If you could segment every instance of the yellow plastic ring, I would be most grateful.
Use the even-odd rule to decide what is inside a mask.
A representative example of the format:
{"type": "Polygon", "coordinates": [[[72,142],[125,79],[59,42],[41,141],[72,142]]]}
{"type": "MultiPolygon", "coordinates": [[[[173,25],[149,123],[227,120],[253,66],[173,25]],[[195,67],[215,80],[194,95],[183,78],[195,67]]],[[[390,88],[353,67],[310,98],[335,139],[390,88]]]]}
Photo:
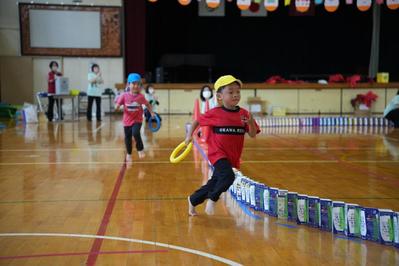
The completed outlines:
{"type": "Polygon", "coordinates": [[[187,146],[184,141],[178,145],[173,151],[170,156],[170,162],[173,163],[178,163],[184,159],[185,159],[192,149],[192,147],[193,145],[191,141],[187,146]],[[185,150],[178,156],[176,155],[184,149],[185,147],[185,150]]]}

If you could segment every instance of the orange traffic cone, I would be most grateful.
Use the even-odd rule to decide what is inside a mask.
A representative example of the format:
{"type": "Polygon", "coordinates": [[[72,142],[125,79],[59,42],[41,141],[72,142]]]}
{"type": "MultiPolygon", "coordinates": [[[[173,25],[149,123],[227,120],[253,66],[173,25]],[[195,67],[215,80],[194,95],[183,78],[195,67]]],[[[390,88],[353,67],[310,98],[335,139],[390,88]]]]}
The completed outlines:
{"type": "Polygon", "coordinates": [[[199,118],[200,112],[200,108],[199,99],[196,99],[194,103],[193,118],[193,120],[198,120],[199,118]]]}

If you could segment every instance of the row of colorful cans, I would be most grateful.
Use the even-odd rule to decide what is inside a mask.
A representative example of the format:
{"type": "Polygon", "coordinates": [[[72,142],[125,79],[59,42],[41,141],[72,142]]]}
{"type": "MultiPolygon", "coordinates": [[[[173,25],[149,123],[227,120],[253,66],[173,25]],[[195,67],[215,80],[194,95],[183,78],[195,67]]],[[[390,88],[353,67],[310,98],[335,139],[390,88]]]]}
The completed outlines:
{"type": "Polygon", "coordinates": [[[266,127],[262,128],[262,134],[282,134],[286,135],[295,134],[386,134],[392,129],[389,127],[368,127],[363,126],[359,127],[337,127],[332,127],[266,127]]]}
{"type": "Polygon", "coordinates": [[[384,127],[391,126],[391,122],[383,117],[361,117],[341,116],[339,117],[275,117],[257,118],[257,123],[262,127],[304,127],[308,126],[312,127],[335,126],[375,126],[384,127]]]}
{"type": "Polygon", "coordinates": [[[348,237],[359,238],[381,243],[387,245],[393,245],[399,248],[399,212],[395,212],[391,210],[364,207],[354,204],[311,196],[273,187],[254,181],[248,177],[244,176],[241,172],[236,170],[236,178],[229,190],[234,199],[248,206],[256,211],[260,211],[272,216],[281,219],[286,219],[290,221],[338,234],[346,235],[348,237]]]}

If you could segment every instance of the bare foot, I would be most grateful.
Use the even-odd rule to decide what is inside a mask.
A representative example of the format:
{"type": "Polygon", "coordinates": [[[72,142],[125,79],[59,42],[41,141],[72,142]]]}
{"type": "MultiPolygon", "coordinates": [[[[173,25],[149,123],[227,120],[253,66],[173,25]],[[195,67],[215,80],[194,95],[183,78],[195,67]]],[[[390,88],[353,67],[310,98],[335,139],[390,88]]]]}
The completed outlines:
{"type": "Polygon", "coordinates": [[[143,151],[138,151],[138,155],[140,159],[146,158],[145,157],[145,152],[143,151]]]}
{"type": "Polygon", "coordinates": [[[209,198],[206,204],[205,212],[209,215],[213,215],[214,213],[215,202],[210,199],[209,198]]]}
{"type": "Polygon", "coordinates": [[[197,211],[196,213],[195,208],[192,204],[190,200],[190,197],[187,198],[188,200],[189,209],[188,210],[189,216],[197,216],[197,211]]]}

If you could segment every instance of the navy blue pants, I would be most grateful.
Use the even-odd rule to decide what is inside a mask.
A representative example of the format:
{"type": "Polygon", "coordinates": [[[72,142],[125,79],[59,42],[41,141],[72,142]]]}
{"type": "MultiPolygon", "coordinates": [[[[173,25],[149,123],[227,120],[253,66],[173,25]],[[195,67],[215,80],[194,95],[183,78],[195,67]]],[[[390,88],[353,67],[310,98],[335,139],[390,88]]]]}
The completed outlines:
{"type": "Polygon", "coordinates": [[[125,143],[127,154],[131,155],[132,151],[132,137],[134,137],[136,143],[136,147],[137,151],[142,151],[144,148],[141,136],[140,131],[142,124],[143,123],[135,123],[131,126],[126,126],[124,127],[125,139],[125,143]]]}
{"type": "Polygon", "coordinates": [[[211,179],[207,183],[207,184],[203,186],[192,194],[190,197],[191,204],[194,206],[198,205],[202,203],[207,199],[211,199],[211,200],[216,202],[219,198],[222,193],[228,190],[228,189],[234,181],[235,175],[232,169],[230,162],[226,159],[219,159],[214,165],[214,171],[211,179]]]}

